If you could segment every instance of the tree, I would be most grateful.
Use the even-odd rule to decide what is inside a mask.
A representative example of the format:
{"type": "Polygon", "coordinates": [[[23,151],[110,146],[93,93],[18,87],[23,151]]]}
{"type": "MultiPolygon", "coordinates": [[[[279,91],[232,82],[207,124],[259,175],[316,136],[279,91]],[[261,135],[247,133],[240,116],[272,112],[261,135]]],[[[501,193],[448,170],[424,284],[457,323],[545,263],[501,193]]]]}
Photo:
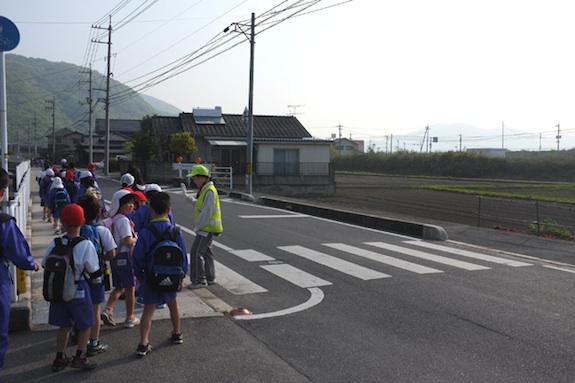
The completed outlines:
{"type": "Polygon", "coordinates": [[[157,145],[155,137],[152,133],[151,116],[147,115],[142,118],[141,127],[141,131],[134,134],[132,140],[126,142],[125,147],[127,151],[131,153],[135,158],[144,160],[148,159],[155,160],[158,158],[157,151],[157,145]]]}
{"type": "Polygon", "coordinates": [[[194,137],[188,132],[182,132],[171,135],[169,145],[170,151],[176,156],[186,155],[196,152],[197,148],[194,137]]]}

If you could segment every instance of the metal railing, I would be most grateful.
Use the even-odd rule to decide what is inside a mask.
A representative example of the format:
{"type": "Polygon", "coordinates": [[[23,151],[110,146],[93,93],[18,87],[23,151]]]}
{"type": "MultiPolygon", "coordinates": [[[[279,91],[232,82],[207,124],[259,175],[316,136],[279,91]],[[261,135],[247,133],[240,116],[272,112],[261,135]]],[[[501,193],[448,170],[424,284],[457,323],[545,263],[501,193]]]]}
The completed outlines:
{"type": "MultiPolygon", "coordinates": [[[[15,173],[15,182],[11,186],[15,186],[15,190],[8,203],[8,207],[3,210],[14,217],[15,217],[17,225],[21,232],[26,238],[28,219],[28,214],[30,199],[30,182],[31,176],[30,161],[26,161],[17,165],[15,173]]],[[[11,277],[11,298],[12,302],[18,302],[17,273],[17,269],[11,262],[9,268],[9,273],[11,277]]]]}
{"type": "MultiPolygon", "coordinates": [[[[223,187],[229,189],[233,189],[233,177],[232,175],[233,171],[233,167],[214,167],[210,164],[200,164],[210,169],[210,175],[217,187],[223,187]]],[[[193,167],[196,163],[172,163],[172,169],[178,171],[178,178],[184,178],[193,167]]],[[[191,179],[192,178],[188,177],[186,183],[190,188],[191,184],[191,179]]]]}

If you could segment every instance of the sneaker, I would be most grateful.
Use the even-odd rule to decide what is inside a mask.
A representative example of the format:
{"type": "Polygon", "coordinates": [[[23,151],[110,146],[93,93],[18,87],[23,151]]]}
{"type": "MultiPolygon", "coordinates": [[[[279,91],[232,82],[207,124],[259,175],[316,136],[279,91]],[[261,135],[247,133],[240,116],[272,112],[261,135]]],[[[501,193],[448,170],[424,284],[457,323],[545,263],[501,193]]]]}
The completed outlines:
{"type": "Polygon", "coordinates": [[[167,307],[167,303],[163,302],[160,302],[156,305],[157,309],[163,309],[167,307]]]}
{"type": "Polygon", "coordinates": [[[136,299],[136,304],[139,306],[145,306],[144,299],[142,296],[138,296],[136,299]]]}
{"type": "Polygon", "coordinates": [[[172,343],[175,344],[182,344],[183,342],[183,337],[181,333],[172,333],[172,343]]]}
{"type": "Polygon", "coordinates": [[[47,222],[52,223],[53,221],[52,217],[49,217],[47,220],[47,222]]]}
{"type": "Polygon", "coordinates": [[[57,228],[54,233],[55,235],[59,235],[63,233],[62,232],[60,228],[57,228]]]}
{"type": "Polygon", "coordinates": [[[87,348],[87,355],[91,357],[102,353],[107,351],[109,347],[107,344],[99,343],[95,346],[91,344],[89,344],[87,348]]]}
{"type": "Polygon", "coordinates": [[[205,281],[201,281],[196,283],[192,283],[186,287],[189,289],[196,289],[203,288],[207,286],[207,283],[205,281]]]}
{"type": "Polygon", "coordinates": [[[140,319],[136,317],[134,317],[130,319],[126,319],[122,326],[125,328],[132,328],[137,325],[140,324],[140,319]]]}
{"type": "Polygon", "coordinates": [[[66,367],[70,365],[71,360],[72,359],[64,355],[62,359],[54,359],[52,366],[52,372],[57,372],[62,370],[66,367]]]}
{"type": "Polygon", "coordinates": [[[209,280],[208,279],[207,284],[210,285],[216,284],[216,280],[214,279],[213,280],[209,280]]]}
{"type": "Polygon", "coordinates": [[[139,344],[136,351],[136,354],[140,356],[144,356],[153,350],[150,344],[148,343],[147,345],[139,344]]]}
{"type": "Polygon", "coordinates": [[[116,326],[116,324],[113,317],[113,313],[111,311],[107,310],[106,310],[102,312],[100,316],[102,321],[107,325],[110,326],[116,326]]]}
{"type": "Polygon", "coordinates": [[[97,363],[91,360],[86,357],[74,357],[74,358],[70,364],[71,367],[86,370],[91,370],[97,367],[97,363]]]}

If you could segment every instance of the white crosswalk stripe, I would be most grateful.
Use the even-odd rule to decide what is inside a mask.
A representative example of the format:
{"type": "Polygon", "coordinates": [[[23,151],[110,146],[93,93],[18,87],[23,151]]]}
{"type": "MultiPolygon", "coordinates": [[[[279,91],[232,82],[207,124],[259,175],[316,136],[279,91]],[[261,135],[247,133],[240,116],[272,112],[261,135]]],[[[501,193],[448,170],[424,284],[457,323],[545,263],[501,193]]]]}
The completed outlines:
{"type": "Polygon", "coordinates": [[[233,294],[238,295],[267,292],[268,290],[253,282],[219,262],[215,261],[215,268],[217,271],[217,283],[224,288],[233,294]]]}
{"type": "Polygon", "coordinates": [[[297,245],[294,246],[281,246],[277,248],[286,251],[290,253],[304,258],[325,266],[360,279],[368,280],[392,277],[389,275],[340,259],[336,257],[297,245]]]}
{"type": "Polygon", "coordinates": [[[391,266],[412,272],[419,274],[423,274],[442,273],[443,271],[410,262],[368,250],[340,243],[329,243],[322,245],[338,250],[342,251],[378,262],[391,266]]]}
{"type": "Polygon", "coordinates": [[[291,283],[303,288],[317,287],[322,286],[332,285],[332,283],[315,276],[302,270],[288,264],[273,264],[271,265],[262,265],[261,267],[266,270],[291,283]]]}
{"type": "Polygon", "coordinates": [[[446,265],[471,271],[484,270],[490,269],[488,267],[479,265],[432,254],[382,242],[367,242],[366,244],[380,248],[426,260],[446,265]]]}
{"type": "Polygon", "coordinates": [[[501,264],[513,267],[517,267],[532,266],[533,264],[499,257],[491,256],[486,254],[468,251],[463,249],[453,248],[446,246],[436,244],[422,241],[405,241],[404,243],[417,246],[440,251],[445,253],[449,253],[466,257],[480,260],[498,264],[501,264]]]}

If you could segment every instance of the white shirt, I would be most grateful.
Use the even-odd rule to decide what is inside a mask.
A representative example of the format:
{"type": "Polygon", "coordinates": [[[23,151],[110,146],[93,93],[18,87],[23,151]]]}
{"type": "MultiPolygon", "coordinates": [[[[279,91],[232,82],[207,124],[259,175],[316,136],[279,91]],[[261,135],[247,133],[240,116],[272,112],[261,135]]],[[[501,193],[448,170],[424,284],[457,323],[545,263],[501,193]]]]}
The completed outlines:
{"type": "MultiPolygon", "coordinates": [[[[73,252],[75,276],[76,282],[82,278],[84,270],[88,273],[94,273],[100,269],[98,256],[94,246],[90,240],[82,240],[73,248],[73,252]]],[[[46,264],[46,259],[56,245],[54,239],[47,248],[41,263],[44,268],[46,264]]],[[[65,246],[68,242],[68,239],[63,235],[62,242],[65,246]]]]}
{"type": "Polygon", "coordinates": [[[99,225],[95,227],[95,228],[100,237],[100,241],[105,255],[108,252],[117,248],[116,242],[115,242],[114,238],[111,233],[106,227],[102,225],[99,225]]]}
{"type": "Polygon", "coordinates": [[[133,246],[128,247],[128,246],[123,245],[122,240],[127,237],[137,237],[133,231],[131,226],[130,221],[126,216],[123,215],[114,221],[112,233],[120,253],[124,252],[128,252],[132,250],[133,246]]]}

